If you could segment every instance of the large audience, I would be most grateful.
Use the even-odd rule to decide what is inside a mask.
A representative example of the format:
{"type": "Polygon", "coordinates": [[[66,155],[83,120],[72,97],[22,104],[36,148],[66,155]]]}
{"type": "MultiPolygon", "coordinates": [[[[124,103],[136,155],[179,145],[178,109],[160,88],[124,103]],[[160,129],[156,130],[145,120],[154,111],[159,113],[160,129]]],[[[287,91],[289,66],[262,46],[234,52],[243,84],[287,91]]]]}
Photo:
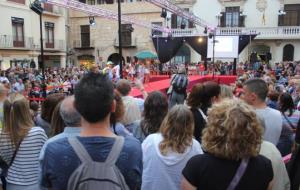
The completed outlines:
{"type": "MultiPolygon", "coordinates": [[[[236,84],[226,85],[211,81],[196,84],[188,91],[189,82],[188,77],[189,72],[186,65],[179,65],[175,74],[171,77],[169,89],[165,92],[156,91],[149,93],[145,91],[143,83],[149,81],[151,67],[144,63],[128,65],[123,69],[125,79],[121,79],[119,66],[109,62],[104,69],[94,65],[90,68],[79,67],[61,68],[47,68],[44,73],[34,69],[17,67],[0,72],[0,162],[1,190],[41,190],[45,189],[62,190],[128,189],[156,190],[161,189],[180,190],[194,190],[198,189],[215,190],[300,190],[300,62],[290,62],[276,63],[273,68],[267,64],[257,63],[253,65],[249,63],[240,63],[237,67],[238,74],[236,84]],[[138,98],[130,95],[133,86],[141,91],[142,97],[138,98]]],[[[219,62],[214,67],[208,66],[207,71],[203,70],[203,63],[199,63],[199,74],[217,73],[221,75],[232,74],[232,64],[219,62]]]]}

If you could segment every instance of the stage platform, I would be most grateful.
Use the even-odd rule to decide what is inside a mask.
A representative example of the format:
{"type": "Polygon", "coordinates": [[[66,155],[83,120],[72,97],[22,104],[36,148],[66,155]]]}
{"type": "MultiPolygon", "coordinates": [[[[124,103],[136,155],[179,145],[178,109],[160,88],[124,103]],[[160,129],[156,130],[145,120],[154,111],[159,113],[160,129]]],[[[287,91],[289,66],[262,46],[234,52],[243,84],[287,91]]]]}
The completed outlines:
{"type": "MultiPolygon", "coordinates": [[[[229,85],[235,82],[236,80],[236,76],[215,76],[213,77],[212,75],[200,76],[196,76],[192,75],[194,76],[189,76],[189,81],[188,92],[195,84],[200,83],[202,83],[208,81],[215,81],[220,84],[225,84],[229,85]]],[[[160,91],[164,93],[166,93],[166,92],[170,85],[170,78],[166,79],[166,75],[160,77],[156,77],[162,79],[157,81],[151,82],[144,84],[145,90],[149,93],[155,91],[160,91]]],[[[138,97],[142,97],[142,93],[138,90],[139,89],[133,88],[130,94],[131,96],[138,97]]]]}

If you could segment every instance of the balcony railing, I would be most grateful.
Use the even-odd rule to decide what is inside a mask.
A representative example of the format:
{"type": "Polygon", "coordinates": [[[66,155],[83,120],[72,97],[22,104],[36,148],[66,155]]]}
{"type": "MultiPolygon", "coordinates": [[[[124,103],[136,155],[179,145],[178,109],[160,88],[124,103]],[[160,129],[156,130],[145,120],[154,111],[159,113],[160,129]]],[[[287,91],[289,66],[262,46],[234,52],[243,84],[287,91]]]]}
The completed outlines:
{"type": "Polygon", "coordinates": [[[74,40],[73,43],[73,47],[76,48],[94,48],[95,46],[95,42],[94,40],[90,40],[89,42],[78,40],[74,40]]]}
{"type": "MultiPolygon", "coordinates": [[[[34,50],[39,50],[40,48],[40,44],[38,40],[36,44],[34,44],[34,40],[33,37],[24,37],[24,41],[14,41],[13,36],[7,35],[0,35],[0,48],[3,49],[15,49],[34,50]]],[[[44,40],[44,49],[47,50],[65,51],[66,49],[66,44],[65,40],[54,40],[54,43],[47,43],[45,39],[44,40]]]]}
{"type": "MultiPolygon", "coordinates": [[[[256,40],[257,39],[291,39],[300,38],[300,26],[287,26],[283,27],[271,27],[251,28],[218,28],[216,32],[217,35],[232,35],[251,34],[257,34],[256,40]]],[[[172,36],[174,37],[187,36],[191,36],[204,35],[203,30],[191,29],[172,29],[172,36]]],[[[165,35],[167,34],[162,34],[165,35]]]]}
{"type": "Polygon", "coordinates": [[[174,29],[170,30],[172,31],[172,36],[176,37],[183,36],[194,36],[199,35],[200,32],[198,31],[194,28],[191,28],[187,29],[174,29]]]}
{"type": "Polygon", "coordinates": [[[288,27],[273,27],[267,28],[269,27],[253,28],[219,28],[217,31],[217,35],[230,35],[249,34],[257,34],[257,39],[290,39],[299,38],[300,36],[300,26],[292,26],[288,27]]]}
{"type": "Polygon", "coordinates": [[[0,48],[5,49],[32,49],[34,47],[33,42],[33,38],[31,37],[23,37],[23,40],[17,40],[19,41],[14,40],[13,36],[9,35],[0,35],[0,48]]]}

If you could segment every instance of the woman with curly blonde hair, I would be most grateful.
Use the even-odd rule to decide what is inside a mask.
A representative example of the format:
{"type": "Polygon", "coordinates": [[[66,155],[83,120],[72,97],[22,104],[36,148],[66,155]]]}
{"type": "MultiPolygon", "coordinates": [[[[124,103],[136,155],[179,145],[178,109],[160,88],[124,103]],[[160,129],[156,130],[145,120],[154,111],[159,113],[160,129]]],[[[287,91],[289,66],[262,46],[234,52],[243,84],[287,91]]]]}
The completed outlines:
{"type": "Polygon", "coordinates": [[[208,112],[208,121],[207,126],[203,131],[202,146],[206,154],[196,156],[189,160],[183,171],[184,180],[182,182],[182,189],[186,190],[205,189],[213,190],[222,189],[227,189],[231,183],[242,161],[247,160],[246,170],[237,184],[235,190],[262,190],[271,189],[273,176],[272,165],[270,160],[263,156],[259,155],[260,148],[262,141],[262,128],[258,120],[254,110],[244,103],[238,100],[225,100],[222,102],[214,105],[208,112]]]}
{"type": "Polygon", "coordinates": [[[166,189],[175,190],[180,188],[181,177],[182,179],[181,173],[188,160],[193,156],[202,153],[201,145],[193,138],[193,133],[194,123],[192,114],[186,106],[182,105],[175,105],[169,112],[163,121],[160,128],[160,133],[151,134],[142,142],[143,158],[142,190],[149,190],[166,189]]]}

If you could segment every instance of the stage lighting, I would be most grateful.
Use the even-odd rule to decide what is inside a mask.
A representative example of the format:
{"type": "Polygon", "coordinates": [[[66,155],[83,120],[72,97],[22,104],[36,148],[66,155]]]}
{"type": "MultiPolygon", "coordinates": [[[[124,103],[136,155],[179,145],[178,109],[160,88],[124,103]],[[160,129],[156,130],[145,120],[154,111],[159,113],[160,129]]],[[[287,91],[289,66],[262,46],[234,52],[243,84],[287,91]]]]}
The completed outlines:
{"type": "Polygon", "coordinates": [[[162,8],[161,16],[162,18],[166,18],[167,17],[167,13],[166,9],[162,8]]]}
{"type": "Polygon", "coordinates": [[[211,37],[212,39],[214,34],[213,33],[209,33],[208,37],[211,39],[211,37]]]}
{"type": "Polygon", "coordinates": [[[286,15],[286,12],[283,10],[279,10],[278,13],[278,15],[286,15]]]}
{"type": "Polygon", "coordinates": [[[201,37],[199,37],[198,40],[199,43],[202,43],[203,42],[203,38],[201,37]]]}
{"type": "Polygon", "coordinates": [[[36,14],[41,15],[42,14],[44,9],[42,8],[41,3],[37,0],[35,1],[34,2],[30,4],[30,9],[36,13],[36,14]]]}
{"type": "Polygon", "coordinates": [[[89,17],[89,22],[90,26],[92,26],[96,25],[95,18],[93,17],[89,17]]]}
{"type": "Polygon", "coordinates": [[[129,29],[128,28],[129,32],[133,32],[134,30],[134,29],[131,25],[129,29]]]}
{"type": "Polygon", "coordinates": [[[204,29],[204,34],[207,34],[208,31],[206,26],[204,29]]]}

